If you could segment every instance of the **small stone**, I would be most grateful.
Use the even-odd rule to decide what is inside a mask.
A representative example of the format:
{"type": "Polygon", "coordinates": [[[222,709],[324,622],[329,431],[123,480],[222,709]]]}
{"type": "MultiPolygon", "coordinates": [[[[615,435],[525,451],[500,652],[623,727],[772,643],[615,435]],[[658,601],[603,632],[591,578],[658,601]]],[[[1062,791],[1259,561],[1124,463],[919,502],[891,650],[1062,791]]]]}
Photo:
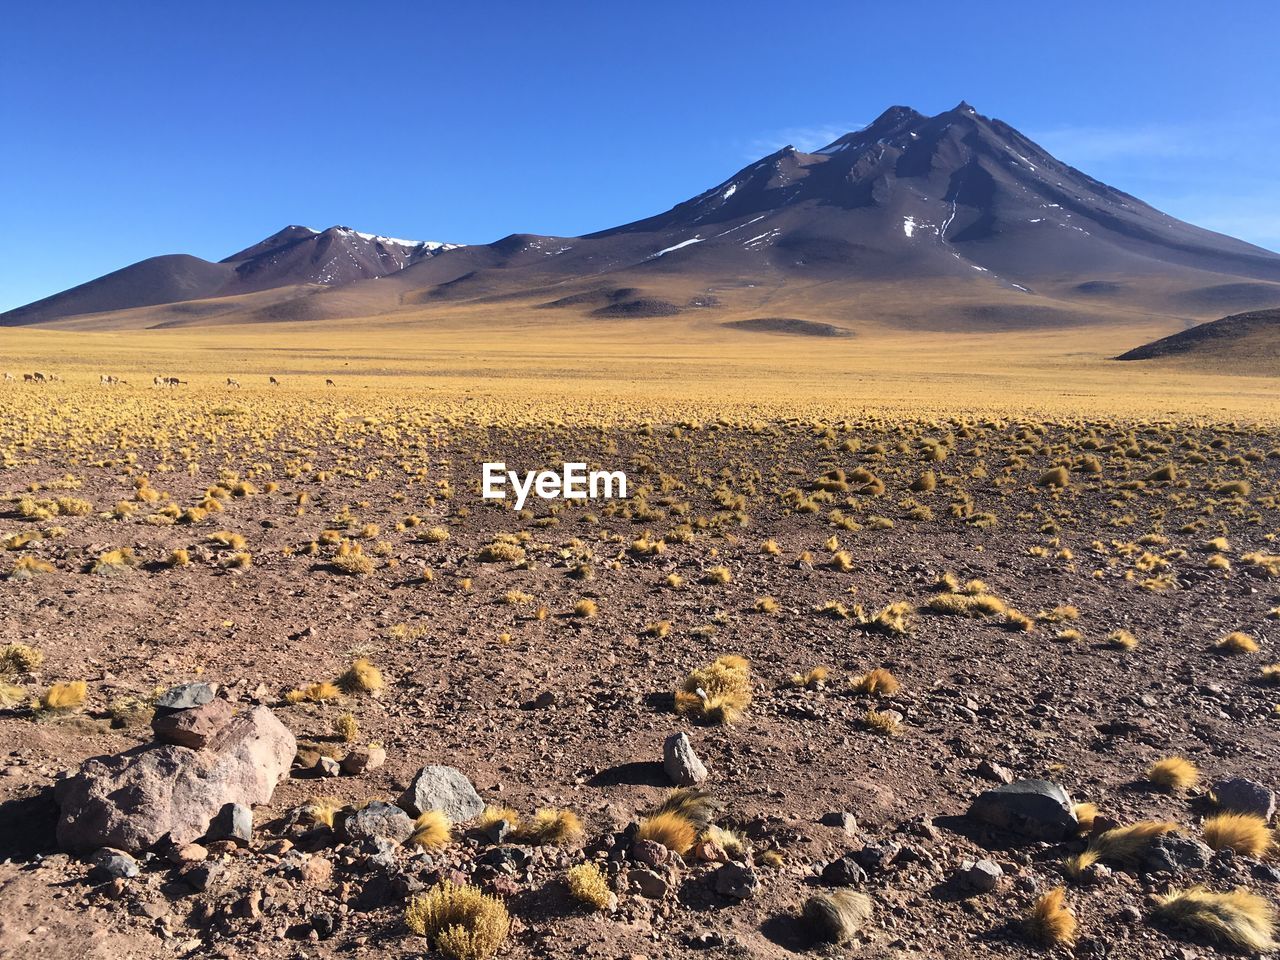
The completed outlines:
{"type": "Polygon", "coordinates": [[[157,711],[150,722],[157,741],[199,750],[207,746],[219,732],[225,728],[234,715],[234,709],[228,701],[221,699],[212,699],[206,703],[187,709],[161,712],[157,711]]]}
{"type": "Polygon", "coordinates": [[[964,861],[955,876],[957,883],[964,889],[979,893],[988,893],[997,889],[1003,877],[1003,871],[999,865],[989,860],[984,859],[977,861],[964,861]]]}
{"type": "Polygon", "coordinates": [[[246,845],[252,840],[253,822],[253,811],[248,805],[237,803],[229,803],[224,805],[211,821],[205,838],[210,841],[232,841],[240,845],[246,845]]]}
{"type": "Polygon", "coordinates": [[[693,786],[706,780],[709,775],[705,766],[697,755],[687,734],[682,731],[670,736],[664,741],[663,752],[663,766],[668,777],[678,786],[693,786]]]}
{"type": "Polygon", "coordinates": [[[992,761],[984,759],[979,765],[976,772],[979,777],[1004,784],[1009,784],[1013,782],[1014,776],[1008,769],[992,761]]]}
{"type": "Polygon", "coordinates": [[[484,810],[484,803],[467,777],[454,767],[436,765],[422,767],[415,776],[410,786],[397,802],[399,806],[415,817],[429,810],[441,810],[455,824],[465,823],[479,815],[484,810]]]}
{"type": "Polygon", "coordinates": [[[1142,866],[1145,872],[1161,872],[1177,874],[1207,866],[1213,856],[1213,851],[1205,844],[1195,838],[1174,834],[1167,834],[1154,838],[1142,851],[1142,866]]]}
{"type": "Polygon", "coordinates": [[[1222,780],[1215,783],[1211,790],[1212,799],[1220,807],[1231,812],[1254,814],[1268,821],[1272,818],[1276,810],[1275,794],[1265,786],[1253,780],[1237,777],[1222,780]]]}
{"type": "Polygon", "coordinates": [[[663,899],[669,891],[670,885],[667,879],[650,869],[641,867],[631,869],[628,873],[628,881],[639,891],[641,895],[649,899],[663,899]]]}
{"type": "Polygon", "coordinates": [[[326,887],[333,878],[333,863],[326,857],[319,855],[313,855],[302,862],[299,867],[299,875],[305,884],[312,887],[326,887]]]}
{"type": "Polygon", "coordinates": [[[380,801],[373,801],[353,813],[344,820],[343,828],[348,838],[354,841],[365,839],[381,838],[390,840],[397,844],[401,844],[413,834],[415,827],[414,820],[400,807],[380,801]]]}
{"type": "Polygon", "coordinates": [[[739,864],[728,863],[716,870],[713,879],[714,890],[723,896],[738,900],[744,900],[753,896],[759,887],[759,878],[751,868],[739,864]]]}
{"type": "Polygon", "coordinates": [[[867,879],[867,873],[852,856],[845,856],[827,864],[822,871],[821,876],[822,882],[830,886],[851,886],[863,884],[867,879]]]}
{"type": "Polygon", "coordinates": [[[194,864],[185,869],[180,873],[179,878],[184,884],[197,893],[207,892],[217,887],[224,880],[225,868],[221,863],[207,861],[200,863],[194,864]]]}
{"type": "Polygon", "coordinates": [[[217,693],[217,686],[202,682],[193,682],[172,687],[153,701],[153,705],[157,712],[170,712],[190,709],[202,706],[214,700],[217,693]]]}
{"type": "Polygon", "coordinates": [[[864,845],[861,849],[854,852],[851,856],[863,869],[869,872],[881,872],[887,870],[895,861],[901,852],[901,845],[892,841],[883,841],[864,845]]]}
{"type": "Polygon", "coordinates": [[[341,767],[339,761],[333,758],[325,756],[319,756],[313,768],[317,775],[323,778],[331,778],[338,777],[341,773],[341,767]]]}
{"type": "Polygon", "coordinates": [[[342,773],[349,776],[356,776],[380,767],[385,763],[387,755],[385,749],[379,746],[373,745],[362,747],[356,747],[349,751],[340,763],[342,773]]]}
{"type": "Polygon", "coordinates": [[[638,863],[653,867],[662,867],[671,862],[672,852],[665,846],[650,839],[637,839],[631,846],[631,858],[638,863]]]}
{"type": "Polygon", "coordinates": [[[95,853],[91,859],[92,865],[87,878],[93,883],[100,883],[137,877],[141,871],[138,862],[127,853],[109,848],[103,848],[95,853]]]}
{"type": "Polygon", "coordinates": [[[169,854],[168,859],[175,865],[203,862],[208,858],[209,852],[205,846],[195,843],[189,843],[172,849],[169,854]]]}
{"type": "Polygon", "coordinates": [[[841,829],[846,835],[851,836],[856,834],[858,829],[856,817],[851,813],[846,811],[834,811],[823,815],[820,821],[823,825],[841,829]]]}
{"type": "Polygon", "coordinates": [[[1253,878],[1266,883],[1280,883],[1280,868],[1273,864],[1258,862],[1251,867],[1250,873],[1253,878]]]}

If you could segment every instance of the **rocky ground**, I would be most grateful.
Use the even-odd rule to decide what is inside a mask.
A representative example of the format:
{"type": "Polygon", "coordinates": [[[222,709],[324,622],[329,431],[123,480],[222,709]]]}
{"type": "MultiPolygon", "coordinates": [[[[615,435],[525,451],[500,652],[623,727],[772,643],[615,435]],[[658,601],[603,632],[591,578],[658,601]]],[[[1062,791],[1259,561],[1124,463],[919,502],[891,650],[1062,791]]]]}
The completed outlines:
{"type": "Polygon", "coordinates": [[[1276,660],[1280,449],[1273,433],[1229,426],[961,421],[695,423],[513,430],[404,412],[360,421],[314,406],[305,417],[239,418],[196,404],[121,420],[72,408],[14,419],[2,429],[0,642],[25,644],[43,656],[10,671],[11,706],[0,713],[0,957],[427,956],[431,945],[404,926],[405,902],[447,880],[474,884],[502,899],[512,917],[503,957],[1010,956],[1050,950],[1082,957],[1211,957],[1217,945],[1155,918],[1152,897],[1191,883],[1280,895],[1273,857],[1202,847],[1213,783],[1246,777],[1267,818],[1276,771],[1280,693],[1261,669],[1276,660]],[[480,805],[571,810],[583,834],[547,844],[457,823],[446,847],[423,850],[400,844],[419,770],[451,766],[475,788],[453,810],[461,821],[480,805]],[[663,744],[682,731],[708,773],[703,783],[743,850],[700,844],[682,858],[635,841],[635,827],[674,787],[663,744]],[[526,469],[568,459],[627,470],[633,486],[625,503],[532,503],[522,514],[478,497],[482,460],[526,469]],[[703,724],[673,708],[685,675],[728,653],[749,661],[751,702],[733,724],[703,724]],[[1072,875],[1065,862],[1088,844],[1073,805],[1096,804],[1095,831],[1145,820],[1174,821],[1188,840],[1072,875]],[[146,780],[163,800],[101,795],[95,815],[58,828],[93,790],[66,786],[85,759],[128,752],[170,772],[146,780]],[[848,944],[824,947],[799,912],[809,896],[838,888],[867,893],[873,913],[848,944]],[[1040,896],[1060,885],[1080,927],[1073,946],[1040,946],[1022,920],[1040,896]],[[340,676],[361,657],[381,672],[381,688],[314,702],[287,694],[340,676]],[[601,911],[570,896],[565,873],[588,860],[600,864],[615,898],[601,911]],[[1201,775],[1178,790],[1157,790],[1145,777],[1152,762],[1185,756],[1201,775]],[[83,706],[31,708],[54,683],[87,681],[83,706]],[[1006,782],[1039,780],[1032,798],[974,799],[1006,782]],[[901,689],[868,693],[858,679],[877,667],[890,671],[901,689]],[[955,596],[991,597],[986,615],[957,615],[955,596]],[[279,723],[242,750],[228,728],[279,723]],[[88,821],[110,834],[128,856],[101,851],[88,821]],[[1231,631],[1247,633],[1258,650],[1217,647],[1231,631]]]}

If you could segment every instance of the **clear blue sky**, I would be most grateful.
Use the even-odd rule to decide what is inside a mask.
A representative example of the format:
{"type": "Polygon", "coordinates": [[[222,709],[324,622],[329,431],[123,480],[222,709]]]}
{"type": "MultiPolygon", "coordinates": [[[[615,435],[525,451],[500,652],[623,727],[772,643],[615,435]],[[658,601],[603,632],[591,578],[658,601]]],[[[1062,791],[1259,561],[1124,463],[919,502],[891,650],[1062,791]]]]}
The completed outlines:
{"type": "Polygon", "coordinates": [[[293,222],[321,228],[337,223],[398,237],[484,243],[515,231],[574,235],[657,212],[722,180],[749,161],[788,142],[812,149],[900,102],[934,114],[966,98],[982,112],[1006,120],[1075,165],[1185,219],[1280,250],[1280,56],[1280,5],[1270,2],[976,3],[830,3],[502,0],[369,5],[357,2],[68,2],[6,4],[0,32],[0,310],[37,298],[151,255],[179,251],[217,260],[293,222]]]}

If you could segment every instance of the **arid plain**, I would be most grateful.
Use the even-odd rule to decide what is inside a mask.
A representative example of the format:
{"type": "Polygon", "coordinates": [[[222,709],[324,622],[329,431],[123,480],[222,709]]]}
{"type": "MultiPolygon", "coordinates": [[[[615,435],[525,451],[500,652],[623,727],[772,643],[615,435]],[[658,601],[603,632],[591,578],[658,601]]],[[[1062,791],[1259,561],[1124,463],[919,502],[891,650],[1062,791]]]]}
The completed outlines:
{"type": "Polygon", "coordinates": [[[554,956],[975,956],[1188,957],[1267,947],[1280,872],[1272,829],[1280,623],[1280,444],[1275,377],[1200,360],[1119,363],[1111,357],[1186,326],[1154,317],[1089,327],[955,334],[870,327],[841,338],[726,329],[735,317],[547,320],[509,307],[461,304],[392,318],[143,330],[5,329],[0,347],[0,451],[4,671],[0,957],[554,956]],[[208,683],[240,721],[268,710],[294,740],[286,777],[254,805],[250,830],[176,836],[116,859],[67,841],[52,787],[88,757],[156,749],[175,685],[208,683]],[[629,499],[605,502],[531,501],[522,512],[479,498],[482,462],[529,469],[576,460],[629,474],[629,499]],[[484,813],[408,809],[422,767],[452,766],[474,786],[484,813]],[[1069,800],[1003,814],[974,800],[1005,781],[1047,780],[1069,800]],[[664,742],[682,731],[699,760],[664,756],[664,742]],[[1242,812],[1241,780],[1262,790],[1242,812]]]}

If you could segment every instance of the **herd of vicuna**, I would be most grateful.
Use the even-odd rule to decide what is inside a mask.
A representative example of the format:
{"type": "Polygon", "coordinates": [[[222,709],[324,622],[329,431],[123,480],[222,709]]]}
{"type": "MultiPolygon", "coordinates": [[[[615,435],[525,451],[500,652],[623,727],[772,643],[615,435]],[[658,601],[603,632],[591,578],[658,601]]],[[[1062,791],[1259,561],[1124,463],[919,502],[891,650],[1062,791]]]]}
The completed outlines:
{"type": "MultiPolygon", "coordinates": [[[[23,383],[48,383],[62,380],[57,374],[36,371],[22,374],[23,383]]],[[[189,385],[189,381],[173,376],[157,376],[153,377],[153,386],[157,388],[172,388],[189,385]]],[[[114,375],[100,374],[100,385],[105,386],[127,385],[128,381],[114,375]]],[[[238,379],[231,377],[226,377],[226,387],[233,389],[240,389],[242,385],[238,379]]],[[[2,379],[6,382],[16,382],[17,378],[11,372],[5,372],[2,379]]],[[[269,376],[268,381],[271,386],[280,386],[281,382],[276,376],[269,376]]],[[[325,384],[329,387],[336,387],[336,382],[330,378],[325,378],[325,384]]]]}

